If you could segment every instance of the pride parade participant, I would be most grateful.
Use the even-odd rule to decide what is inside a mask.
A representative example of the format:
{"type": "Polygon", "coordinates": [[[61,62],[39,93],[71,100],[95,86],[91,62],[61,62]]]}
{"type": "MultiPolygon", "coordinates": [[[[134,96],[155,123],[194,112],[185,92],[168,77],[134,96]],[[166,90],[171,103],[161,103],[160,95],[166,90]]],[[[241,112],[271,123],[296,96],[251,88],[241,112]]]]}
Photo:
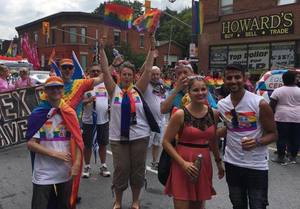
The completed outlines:
{"type": "Polygon", "coordinates": [[[147,149],[150,133],[150,126],[145,109],[142,96],[139,92],[145,92],[151,78],[151,71],[153,66],[154,56],[155,42],[153,38],[151,48],[145,62],[145,70],[136,84],[136,88],[133,86],[135,70],[134,66],[128,62],[124,62],[120,67],[120,84],[116,84],[113,79],[109,70],[107,58],[102,43],[100,54],[101,67],[104,74],[104,82],[109,95],[111,99],[111,112],[109,136],[113,158],[114,171],[113,176],[113,187],[115,194],[115,201],[113,205],[113,209],[118,209],[122,208],[122,200],[123,192],[127,189],[129,181],[132,192],[132,202],[131,209],[140,209],[140,203],[139,201],[141,189],[144,185],[145,171],[145,165],[147,149]]]}
{"type": "Polygon", "coordinates": [[[19,71],[20,77],[16,82],[15,84],[16,88],[23,88],[30,87],[34,86],[35,83],[34,82],[29,76],[29,73],[28,68],[22,67],[19,71]]]}
{"type": "Polygon", "coordinates": [[[72,77],[74,73],[74,65],[72,60],[70,59],[65,58],[60,61],[60,65],[62,78],[64,82],[64,94],[63,99],[74,109],[75,109],[77,114],[79,118],[81,118],[82,106],[82,99],[85,92],[88,91],[92,90],[94,87],[103,82],[103,79],[101,75],[98,77],[87,79],[79,79],[73,80],[72,77]]]}
{"type": "Polygon", "coordinates": [[[82,165],[82,160],[83,142],[78,120],[75,111],[67,104],[62,100],[64,89],[64,84],[61,78],[53,76],[46,80],[44,91],[47,99],[42,101],[33,111],[28,120],[28,127],[26,135],[28,148],[32,153],[32,165],[33,169],[32,176],[33,188],[32,209],[46,209],[51,208],[68,209],[72,209],[76,208],[76,200],[79,184],[82,165]]]}
{"type": "Polygon", "coordinates": [[[0,92],[3,92],[13,90],[15,89],[15,86],[8,81],[7,79],[9,76],[9,70],[7,66],[0,64],[0,92]]]}

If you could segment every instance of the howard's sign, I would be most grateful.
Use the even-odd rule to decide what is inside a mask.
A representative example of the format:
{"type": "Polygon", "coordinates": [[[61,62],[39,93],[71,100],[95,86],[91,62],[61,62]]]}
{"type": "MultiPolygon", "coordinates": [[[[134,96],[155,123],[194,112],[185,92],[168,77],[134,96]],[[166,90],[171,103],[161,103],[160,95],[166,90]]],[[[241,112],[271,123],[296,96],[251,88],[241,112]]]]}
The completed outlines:
{"type": "Polygon", "coordinates": [[[263,36],[278,35],[290,34],[294,32],[294,16],[292,12],[283,12],[267,16],[253,17],[227,21],[222,22],[222,31],[221,38],[224,39],[242,38],[251,37],[263,36]]]}

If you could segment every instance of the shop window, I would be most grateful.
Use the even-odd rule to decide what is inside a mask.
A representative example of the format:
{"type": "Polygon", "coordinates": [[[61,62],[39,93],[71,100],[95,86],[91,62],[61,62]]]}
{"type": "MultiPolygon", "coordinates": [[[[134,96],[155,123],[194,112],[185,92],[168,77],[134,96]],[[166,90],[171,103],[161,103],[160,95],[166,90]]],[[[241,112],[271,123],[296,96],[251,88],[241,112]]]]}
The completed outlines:
{"type": "Polygon", "coordinates": [[[116,46],[120,46],[121,44],[121,31],[117,30],[114,30],[114,45],[116,46]]]}
{"type": "Polygon", "coordinates": [[[86,39],[87,33],[87,29],[85,28],[81,28],[81,42],[82,44],[86,44],[87,42],[87,37],[86,39]]]}
{"type": "Polygon", "coordinates": [[[280,43],[272,43],[272,47],[271,49],[272,53],[271,60],[271,66],[274,67],[294,67],[295,63],[295,42],[282,42],[280,43]]]}
{"type": "Polygon", "coordinates": [[[72,28],[69,29],[70,33],[70,43],[75,44],[73,43],[77,43],[77,39],[76,32],[77,34],[77,29],[72,27],[72,28]]]}
{"type": "Polygon", "coordinates": [[[233,0],[220,0],[220,14],[223,15],[229,14],[233,13],[233,0]]]}
{"type": "Polygon", "coordinates": [[[139,43],[140,48],[144,48],[146,46],[144,45],[145,39],[144,38],[144,34],[140,34],[140,38],[139,43]]]}
{"type": "Polygon", "coordinates": [[[284,5],[296,3],[297,0],[278,0],[278,5],[284,5]]]}

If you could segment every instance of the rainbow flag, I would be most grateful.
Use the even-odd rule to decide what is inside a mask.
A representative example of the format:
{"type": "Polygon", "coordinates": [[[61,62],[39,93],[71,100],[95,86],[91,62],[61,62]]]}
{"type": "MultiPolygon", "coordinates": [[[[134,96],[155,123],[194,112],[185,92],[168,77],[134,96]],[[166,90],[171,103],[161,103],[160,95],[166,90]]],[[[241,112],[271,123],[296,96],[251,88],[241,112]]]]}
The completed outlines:
{"type": "Polygon", "coordinates": [[[203,0],[193,0],[193,8],[192,13],[193,19],[193,33],[196,34],[202,34],[203,30],[204,20],[204,13],[203,4],[203,0]]]}
{"type": "Polygon", "coordinates": [[[133,15],[133,9],[129,7],[121,5],[114,3],[107,3],[105,4],[104,15],[104,23],[110,26],[115,27],[122,29],[131,29],[132,25],[133,15]]]}
{"type": "Polygon", "coordinates": [[[143,31],[147,31],[150,33],[154,33],[159,26],[159,23],[160,19],[161,11],[157,9],[152,9],[148,11],[143,15],[139,17],[135,20],[133,24],[137,29],[139,32],[143,31]]]}

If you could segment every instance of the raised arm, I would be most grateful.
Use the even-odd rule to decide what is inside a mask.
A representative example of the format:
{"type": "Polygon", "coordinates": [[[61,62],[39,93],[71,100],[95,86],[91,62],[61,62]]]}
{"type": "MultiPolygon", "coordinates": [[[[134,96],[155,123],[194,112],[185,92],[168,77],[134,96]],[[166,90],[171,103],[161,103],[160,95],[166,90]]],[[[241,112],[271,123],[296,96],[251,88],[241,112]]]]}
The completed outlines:
{"type": "Polygon", "coordinates": [[[151,36],[151,47],[148,53],[147,57],[143,66],[144,70],[141,75],[140,79],[137,81],[136,86],[143,94],[145,92],[151,79],[151,74],[154,61],[155,51],[155,45],[156,43],[154,34],[152,35],[151,36]]]}
{"type": "Polygon", "coordinates": [[[106,54],[104,50],[104,44],[102,43],[100,47],[100,65],[103,72],[103,78],[106,89],[111,99],[113,97],[114,89],[115,91],[116,84],[113,79],[110,72],[109,67],[108,60],[106,54]]]}
{"type": "Polygon", "coordinates": [[[170,112],[171,110],[172,105],[175,98],[177,94],[181,91],[187,86],[188,82],[188,78],[187,78],[183,76],[176,81],[176,85],[174,89],[165,101],[161,103],[161,112],[162,114],[166,114],[170,112]]]}

